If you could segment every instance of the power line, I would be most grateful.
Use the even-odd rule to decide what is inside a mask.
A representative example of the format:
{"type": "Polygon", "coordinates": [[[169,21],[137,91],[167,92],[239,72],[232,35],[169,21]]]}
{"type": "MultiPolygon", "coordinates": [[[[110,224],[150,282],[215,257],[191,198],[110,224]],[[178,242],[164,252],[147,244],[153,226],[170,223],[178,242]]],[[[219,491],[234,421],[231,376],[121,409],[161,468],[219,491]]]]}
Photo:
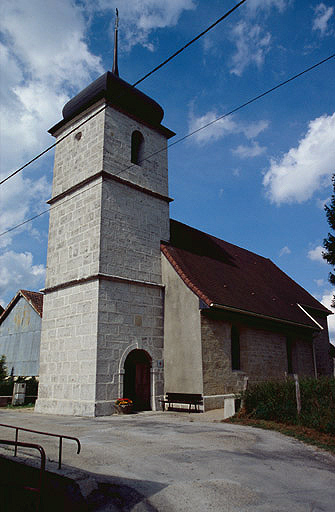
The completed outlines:
{"type": "MultiPolygon", "coordinates": [[[[131,87],[136,87],[140,83],[167,64],[169,62],[181,53],[187,48],[202,37],[208,32],[225,19],[244,3],[248,0],[242,0],[212,24],[206,29],[169,57],[156,67],[134,83],[131,87]]],[[[78,126],[59,139],[54,143],[48,147],[29,161],[13,172],[1,181],[0,182],[0,186],[8,180],[16,175],[56,146],[86,123],[106,109],[107,105],[105,105],[91,116],[84,121],[78,126]]],[[[116,97],[118,98],[122,97],[122,93],[116,97]]]]}
{"type": "Polygon", "coordinates": [[[231,14],[247,0],[242,0],[229,11],[226,13],[206,29],[180,49],[173,54],[169,57],[163,62],[135,83],[133,86],[134,87],[144,80],[152,74],[161,68],[182,52],[192,44],[198,40],[218,24],[221,22],[231,14]]]}
{"type": "Polygon", "coordinates": [[[204,129],[222,119],[236,112],[258,100],[263,97],[285,85],[308,72],[314,69],[324,63],[335,57],[335,52],[334,54],[313,65],[301,72],[280,83],[264,92],[254,97],[246,102],[226,113],[216,118],[210,122],[195,130],[187,134],[181,138],[171,143],[168,147],[171,147],[176,144],[186,139],[204,129]]]}
{"type": "Polygon", "coordinates": [[[2,236],[28,223],[45,214],[50,212],[51,208],[48,209],[43,211],[30,218],[11,228],[2,233],[0,233],[0,236],[2,236]]]}
{"type": "MultiPolygon", "coordinates": [[[[174,141],[167,145],[167,149],[183,141],[213,124],[227,117],[267,95],[294,80],[324,63],[335,57],[335,53],[330,56],[309,67],[304,70],[260,94],[245,102],[237,107],[207,123],[206,124],[174,141]]],[[[162,148],[151,154],[147,157],[142,159],[139,163],[150,160],[154,156],[165,150],[165,147],[162,148]]],[[[134,166],[134,164],[130,164],[130,165],[122,169],[118,173],[114,173],[114,175],[118,175],[128,170],[134,166]]]]}
{"type": "MultiPolygon", "coordinates": [[[[9,229],[2,233],[0,233],[0,236],[7,234],[12,231],[34,220],[60,206],[60,204],[56,204],[56,205],[49,208],[48,209],[41,212],[32,217],[9,229]]],[[[67,202],[82,194],[84,191],[81,191],[62,202],[61,205],[63,205],[67,202]]],[[[89,191],[98,185],[99,185],[100,182],[98,182],[93,185],[85,190],[86,191],[84,192],[89,191]]]]}
{"type": "Polygon", "coordinates": [[[54,143],[48,147],[32,159],[19,168],[1,181],[0,180],[0,185],[1,185],[11,178],[13,177],[20,172],[25,168],[37,160],[49,151],[55,147],[70,135],[76,131],[87,122],[89,121],[100,113],[107,108],[104,106],[84,121],[69,132],[64,136],[59,139],[54,143]]]}
{"type": "MultiPolygon", "coordinates": [[[[316,68],[326,62],[335,57],[335,54],[332,55],[313,65],[308,68],[271,88],[247,101],[199,128],[189,133],[167,146],[167,149],[183,141],[209,126],[230,115],[242,109],[272,92],[287,84],[308,72],[316,68]]],[[[0,234],[2,236],[18,228],[27,223],[32,221],[59,206],[58,204],[30,218],[0,234]]],[[[166,149],[165,147],[164,147],[139,162],[140,163],[148,160],[166,149]]],[[[135,164],[131,164],[112,176],[116,176],[133,167],[135,164]]],[[[82,190],[70,198],[62,202],[61,205],[84,192],[82,190]]],[[[84,190],[87,192],[99,184],[99,182],[84,190]]]]}

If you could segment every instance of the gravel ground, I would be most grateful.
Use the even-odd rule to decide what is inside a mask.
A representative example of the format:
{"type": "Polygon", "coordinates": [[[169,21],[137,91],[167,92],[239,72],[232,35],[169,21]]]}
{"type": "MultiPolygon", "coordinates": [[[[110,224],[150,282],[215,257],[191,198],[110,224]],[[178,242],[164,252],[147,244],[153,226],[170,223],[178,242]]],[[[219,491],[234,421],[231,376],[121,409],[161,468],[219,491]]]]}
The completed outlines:
{"type": "MultiPolygon", "coordinates": [[[[202,414],[169,412],[149,412],[131,415],[89,418],[43,415],[28,411],[0,410],[0,423],[7,424],[79,437],[82,445],[81,453],[77,456],[75,443],[64,440],[62,471],[57,470],[58,445],[56,439],[20,432],[20,440],[40,443],[45,449],[48,457],[47,470],[71,479],[78,485],[85,502],[83,510],[106,511],[169,511],[276,512],[335,512],[335,456],[275,432],[219,422],[224,417],[221,410],[202,414]]],[[[1,427],[0,437],[4,439],[14,439],[14,431],[1,427]]],[[[0,454],[10,455],[9,448],[0,447],[0,454]]],[[[28,452],[20,450],[20,457],[27,458],[28,452]]]]}

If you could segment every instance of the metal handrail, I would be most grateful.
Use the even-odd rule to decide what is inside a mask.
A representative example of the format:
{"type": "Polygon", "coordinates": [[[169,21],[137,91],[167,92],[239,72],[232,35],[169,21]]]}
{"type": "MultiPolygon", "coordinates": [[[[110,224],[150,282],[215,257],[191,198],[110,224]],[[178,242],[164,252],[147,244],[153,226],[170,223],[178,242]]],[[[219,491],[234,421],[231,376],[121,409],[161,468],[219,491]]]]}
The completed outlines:
{"type": "Polygon", "coordinates": [[[39,499],[38,503],[37,510],[39,510],[41,502],[41,496],[43,484],[43,479],[45,471],[46,459],[46,455],[44,450],[42,446],[37,444],[23,442],[6,440],[0,439],[0,444],[3,444],[17,447],[18,446],[29,448],[37,449],[40,453],[41,457],[41,461],[39,481],[39,488],[29,488],[30,490],[39,493],[39,499]]]}
{"type": "MultiPolygon", "coordinates": [[[[12,428],[16,430],[15,443],[18,443],[18,434],[19,430],[33,433],[38,434],[50,436],[59,438],[59,452],[58,465],[58,469],[61,469],[62,455],[62,444],[64,439],[74,440],[77,444],[77,454],[79,454],[81,449],[81,445],[79,439],[75,437],[45,432],[20,427],[4,424],[0,424],[3,427],[12,428]]],[[[15,445],[14,456],[18,455],[17,454],[17,445],[15,445]]]]}

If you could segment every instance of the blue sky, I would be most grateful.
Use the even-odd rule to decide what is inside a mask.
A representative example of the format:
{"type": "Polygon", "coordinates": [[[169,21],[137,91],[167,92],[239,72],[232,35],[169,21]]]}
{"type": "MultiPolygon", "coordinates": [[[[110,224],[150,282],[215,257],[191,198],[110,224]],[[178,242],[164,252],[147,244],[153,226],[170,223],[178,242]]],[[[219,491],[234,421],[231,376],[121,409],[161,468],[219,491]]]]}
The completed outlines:
{"type": "MultiPolygon", "coordinates": [[[[329,229],[323,207],[332,194],[331,176],[335,171],[335,61],[334,59],[234,114],[217,122],[169,149],[169,176],[172,217],[269,258],[329,308],[332,292],[327,276],[330,268],[321,258],[322,242],[329,229]]],[[[120,16],[119,61],[120,76],[132,84],[238,3],[231,0],[38,0],[3,0],[1,7],[1,177],[5,176],[54,142],[47,130],[61,119],[61,110],[65,102],[105,71],[112,68],[114,11],[118,6],[120,16]]],[[[139,88],[160,103],[166,112],[163,123],[178,134],[172,142],[334,53],[335,47],[335,5],[331,0],[248,0],[239,9],[162,69],[140,84],[139,88]]],[[[0,237],[0,303],[5,306],[20,288],[38,290],[44,286],[48,224],[48,215],[43,215],[33,222],[0,237]]],[[[46,209],[45,202],[51,195],[53,155],[51,151],[0,188],[1,200],[0,233],[46,209]]],[[[332,317],[330,323],[333,339],[335,335],[335,323],[332,317]]]]}

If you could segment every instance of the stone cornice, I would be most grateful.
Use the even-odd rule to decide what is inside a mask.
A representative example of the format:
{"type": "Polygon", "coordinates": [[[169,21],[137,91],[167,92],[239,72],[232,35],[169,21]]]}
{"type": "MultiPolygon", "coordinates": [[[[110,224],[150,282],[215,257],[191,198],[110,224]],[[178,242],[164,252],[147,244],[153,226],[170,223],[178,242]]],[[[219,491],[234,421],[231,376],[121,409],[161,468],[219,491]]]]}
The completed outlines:
{"type": "Polygon", "coordinates": [[[69,195],[79,190],[83,187],[100,178],[103,180],[115,181],[136,190],[161,200],[169,203],[174,200],[169,197],[141,186],[119,176],[110,173],[102,170],[97,173],[74,185],[65,191],[53,197],[46,202],[51,205],[69,195]]]}
{"type": "Polygon", "coordinates": [[[98,280],[104,280],[108,281],[119,282],[141,286],[160,288],[164,288],[164,285],[159,283],[154,283],[149,281],[145,281],[126,278],[120,276],[116,276],[100,273],[89,276],[64,282],[54,286],[46,288],[40,291],[46,294],[73,286],[79,285],[85,283],[98,280]]]}

